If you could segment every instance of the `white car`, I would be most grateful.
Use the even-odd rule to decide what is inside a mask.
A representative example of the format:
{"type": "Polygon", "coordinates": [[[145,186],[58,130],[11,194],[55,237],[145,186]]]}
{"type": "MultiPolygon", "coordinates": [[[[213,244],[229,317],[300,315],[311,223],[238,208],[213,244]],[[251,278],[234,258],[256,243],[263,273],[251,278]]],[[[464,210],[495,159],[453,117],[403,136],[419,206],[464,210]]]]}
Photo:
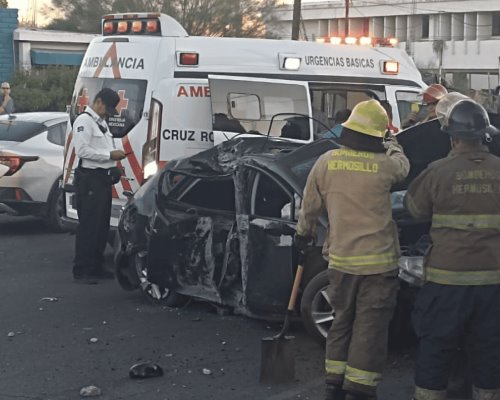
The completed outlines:
{"type": "Polygon", "coordinates": [[[63,171],[63,158],[66,129],[69,117],[67,113],[59,112],[37,112],[35,113],[23,113],[0,116],[0,213],[7,213],[13,215],[34,215],[43,217],[51,229],[60,232],[64,230],[61,220],[64,208],[62,191],[59,186],[63,171]]]}

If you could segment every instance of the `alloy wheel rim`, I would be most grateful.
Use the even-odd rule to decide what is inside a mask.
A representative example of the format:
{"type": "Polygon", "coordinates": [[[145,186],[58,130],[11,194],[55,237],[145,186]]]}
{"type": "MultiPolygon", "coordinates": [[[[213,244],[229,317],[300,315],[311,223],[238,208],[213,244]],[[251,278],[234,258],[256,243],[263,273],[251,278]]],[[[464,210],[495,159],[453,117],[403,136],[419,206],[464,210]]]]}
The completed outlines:
{"type": "Polygon", "coordinates": [[[335,314],[334,309],[331,303],[327,293],[328,285],[323,287],[314,295],[311,306],[311,316],[314,323],[318,331],[322,336],[326,338],[328,332],[335,318],[335,314]]]}

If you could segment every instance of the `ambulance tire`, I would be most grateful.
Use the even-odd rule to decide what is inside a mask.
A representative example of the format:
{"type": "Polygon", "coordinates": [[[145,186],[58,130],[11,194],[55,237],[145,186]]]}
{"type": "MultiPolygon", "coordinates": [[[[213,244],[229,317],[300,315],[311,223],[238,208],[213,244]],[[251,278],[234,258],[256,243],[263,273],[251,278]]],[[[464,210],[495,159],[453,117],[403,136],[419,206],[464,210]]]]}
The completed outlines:
{"type": "Polygon", "coordinates": [[[65,201],[63,189],[59,187],[59,178],[54,184],[49,195],[47,203],[47,212],[45,216],[45,222],[51,231],[57,233],[66,232],[67,230],[64,225],[63,220],[64,215],[65,211],[64,201],[65,201]]]}
{"type": "Polygon", "coordinates": [[[140,283],[139,285],[142,295],[149,304],[171,307],[180,307],[184,305],[188,302],[188,298],[185,296],[167,288],[162,287],[149,281],[147,277],[147,253],[145,250],[134,255],[133,261],[135,266],[137,276],[140,283]]]}
{"type": "Polygon", "coordinates": [[[323,270],[311,279],[306,286],[302,295],[300,309],[301,313],[301,317],[307,332],[319,343],[324,345],[328,331],[334,319],[332,307],[327,300],[327,289],[329,285],[327,270],[323,270]]]}

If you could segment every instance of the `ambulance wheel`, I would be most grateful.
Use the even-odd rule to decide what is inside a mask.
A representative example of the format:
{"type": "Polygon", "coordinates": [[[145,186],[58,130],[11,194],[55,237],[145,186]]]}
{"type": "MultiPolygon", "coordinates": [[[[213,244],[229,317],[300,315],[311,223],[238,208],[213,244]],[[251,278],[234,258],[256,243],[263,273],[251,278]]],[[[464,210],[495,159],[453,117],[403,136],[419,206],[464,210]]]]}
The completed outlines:
{"type": "Polygon", "coordinates": [[[334,310],[330,303],[328,292],[329,281],[328,279],[327,270],[323,270],[311,279],[306,286],[302,295],[301,304],[301,317],[307,331],[315,340],[321,344],[325,343],[326,337],[331,325],[334,320],[334,310]]]}
{"type": "Polygon", "coordinates": [[[140,282],[140,288],[143,295],[147,302],[151,304],[172,307],[179,307],[185,304],[187,301],[186,297],[167,288],[162,287],[157,284],[150,282],[147,275],[147,251],[142,251],[134,255],[134,261],[136,272],[140,282]]]}
{"type": "Polygon", "coordinates": [[[45,217],[45,221],[47,225],[51,231],[59,233],[67,231],[63,223],[63,219],[65,211],[64,200],[65,202],[64,191],[59,187],[59,183],[57,180],[52,189],[48,198],[47,207],[47,213],[45,217]]]}

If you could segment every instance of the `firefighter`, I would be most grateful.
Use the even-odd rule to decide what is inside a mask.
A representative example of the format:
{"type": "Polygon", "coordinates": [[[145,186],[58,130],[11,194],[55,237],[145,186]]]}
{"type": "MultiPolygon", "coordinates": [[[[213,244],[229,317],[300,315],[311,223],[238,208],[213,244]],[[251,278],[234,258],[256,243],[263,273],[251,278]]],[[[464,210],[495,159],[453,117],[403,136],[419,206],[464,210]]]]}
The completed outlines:
{"type": "Polygon", "coordinates": [[[443,85],[439,84],[432,84],[425,89],[425,90],[421,92],[423,105],[426,105],[426,114],[423,118],[419,118],[418,114],[415,112],[411,112],[408,116],[406,120],[402,124],[402,128],[407,128],[411,126],[429,121],[436,118],[436,105],[442,98],[448,94],[447,89],[443,85]]]}
{"type": "Polygon", "coordinates": [[[416,364],[414,400],[438,400],[445,399],[450,368],[455,351],[462,343],[470,358],[474,400],[500,400],[500,168],[500,158],[490,154],[487,147],[482,144],[484,139],[490,140],[496,129],[491,126],[486,112],[483,107],[468,97],[452,92],[437,104],[437,114],[443,131],[451,137],[452,149],[447,157],[430,164],[410,185],[405,200],[405,205],[415,218],[432,220],[431,231],[432,245],[425,259],[425,283],[418,295],[413,316],[413,323],[419,342],[416,364]]]}
{"type": "Polygon", "coordinates": [[[326,153],[317,160],[308,177],[295,238],[295,247],[302,252],[306,252],[313,238],[318,217],[324,208],[327,212],[329,224],[329,267],[328,271],[330,300],[335,312],[335,320],[328,334],[326,348],[326,399],[375,399],[377,386],[380,380],[387,352],[388,326],[392,316],[399,287],[397,266],[399,250],[397,231],[391,212],[390,189],[393,184],[404,179],[409,171],[409,163],[394,137],[384,144],[384,137],[389,121],[386,112],[377,100],[368,100],[357,104],[343,127],[339,141],[341,148],[326,153]]]}

